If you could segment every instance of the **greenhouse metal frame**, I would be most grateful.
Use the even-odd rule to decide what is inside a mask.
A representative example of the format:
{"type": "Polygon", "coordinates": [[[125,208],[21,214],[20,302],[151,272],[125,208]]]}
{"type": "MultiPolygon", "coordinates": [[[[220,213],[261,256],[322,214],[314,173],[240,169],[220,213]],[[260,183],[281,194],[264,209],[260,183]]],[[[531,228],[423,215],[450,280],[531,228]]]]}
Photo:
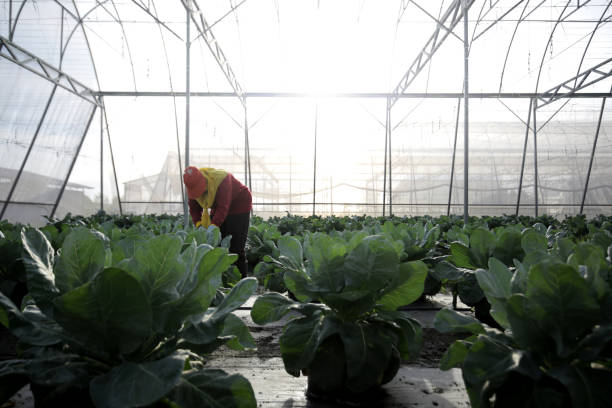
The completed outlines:
{"type": "MultiPolygon", "coordinates": [[[[218,11],[215,23],[209,25],[205,4],[197,0],[174,2],[176,15],[184,15],[184,24],[167,21],[151,1],[30,1],[4,0],[0,39],[0,74],[2,78],[0,108],[0,140],[7,146],[0,155],[5,176],[0,189],[0,219],[39,223],[41,215],[56,217],[63,199],[71,209],[65,192],[89,188],[71,180],[86,139],[99,137],[99,182],[98,209],[124,213],[126,205],[151,204],[182,206],[187,223],[187,207],[180,169],[192,164],[191,134],[193,115],[197,113],[192,104],[194,99],[238,101],[234,114],[225,113],[243,131],[242,152],[233,169],[254,192],[254,213],[260,206],[301,207],[303,212],[319,213],[318,207],[341,205],[358,208],[376,208],[376,215],[393,214],[398,207],[438,206],[451,215],[453,207],[461,207],[466,222],[471,209],[502,207],[516,213],[529,206],[537,217],[542,207],[577,208],[581,215],[588,206],[603,211],[612,206],[611,202],[591,202],[587,201],[596,156],[601,149],[600,135],[610,133],[610,119],[606,120],[606,101],[612,94],[612,51],[605,49],[593,57],[589,52],[599,33],[612,44],[612,32],[605,31],[612,20],[612,2],[581,1],[469,0],[439,1],[440,11],[437,18],[422,1],[402,0],[395,3],[402,10],[408,9],[433,23],[431,35],[418,41],[418,51],[406,59],[411,62],[391,92],[267,92],[245,91],[224,51],[222,39],[214,36],[215,26],[234,16],[238,25],[238,14],[254,0],[229,1],[218,11]],[[350,202],[317,197],[317,143],[323,140],[318,133],[320,99],[371,100],[384,107],[384,122],[377,119],[385,137],[379,143],[383,153],[382,200],[350,202]],[[109,127],[108,98],[172,98],[176,135],[175,151],[179,169],[167,174],[181,190],[182,202],[165,195],[142,200],[121,197],[112,141],[117,137],[109,127]],[[250,137],[252,100],[306,100],[315,107],[310,129],[312,149],[311,170],[310,191],[304,190],[301,201],[294,202],[289,181],[289,199],[266,200],[253,185],[250,137]],[[457,104],[453,114],[451,163],[447,168],[446,202],[393,199],[399,188],[392,144],[396,142],[392,114],[400,101],[450,101],[457,104]],[[470,178],[470,107],[474,101],[520,101],[529,106],[521,115],[506,105],[506,109],[524,126],[520,156],[520,173],[514,202],[472,202],[470,178]],[[545,44],[535,80],[535,92],[502,92],[501,79],[498,92],[473,92],[470,80],[475,62],[470,57],[470,48],[476,39],[495,31],[500,23],[516,23],[505,57],[501,78],[507,74],[507,64],[519,25],[542,7],[561,8],[556,18],[551,19],[549,36],[538,42],[545,44]],[[582,99],[598,104],[588,158],[586,174],[580,176],[580,200],[575,202],[542,202],[538,170],[538,135],[569,102],[582,99]],[[184,44],[184,90],[175,90],[176,84],[170,79],[170,91],[136,90],[137,77],[124,20],[118,10],[130,6],[129,12],[141,11],[140,17],[158,26],[162,43],[166,35],[184,44]],[[122,34],[135,90],[116,90],[100,85],[97,68],[113,60],[104,59],[96,64],[86,28],[90,24],[101,24],[98,19],[87,19],[98,13],[109,16],[122,34]],[[555,33],[573,16],[589,8],[589,15],[600,15],[585,23],[590,27],[580,44],[584,44],[576,75],[548,84],[545,91],[539,91],[546,58],[551,51],[555,33]],[[450,40],[462,44],[463,64],[452,71],[460,71],[462,90],[449,92],[412,91],[441,51],[450,48],[450,40]],[[45,153],[37,153],[45,145],[39,141],[51,132],[45,127],[57,125],[56,133],[73,120],[81,127],[72,136],[55,140],[64,144],[63,156],[57,154],[56,177],[44,173],[44,165],[36,177],[49,176],[49,180],[41,182],[52,190],[49,201],[41,201],[23,192],[37,172],[34,163],[46,162],[45,153]],[[194,42],[205,44],[223,84],[218,91],[194,89],[192,55],[194,42]],[[27,105],[28,100],[15,100],[15,92],[33,93],[35,89],[20,90],[10,79],[34,74],[51,87],[48,97],[36,102],[29,123],[16,125],[27,118],[10,109],[27,105]],[[47,19],[59,26],[59,57],[51,52],[53,61],[37,52],[43,46],[19,32],[20,25],[41,23],[47,19]],[[73,37],[79,37],[81,42],[95,80],[86,84],[81,63],[64,62],[73,50],[73,37]],[[525,204],[523,196],[530,148],[532,158],[533,204],[525,204]],[[77,117],[63,117],[61,101],[69,96],[83,102],[77,117]],[[457,158],[463,159],[463,184],[456,186],[457,158]],[[12,140],[8,131],[20,132],[19,126],[27,126],[29,133],[12,140]],[[106,192],[116,200],[111,209],[105,201],[105,185],[115,187],[106,192]],[[489,13],[494,15],[477,35],[476,28],[489,13]],[[453,201],[453,194],[458,188],[463,190],[463,199],[453,201]],[[539,112],[550,105],[557,106],[541,119],[539,112]],[[184,117],[180,117],[177,99],[184,100],[184,117]],[[16,216],[23,208],[33,208],[23,219],[16,216]],[[462,132],[464,138],[462,155],[456,148],[462,132]],[[24,16],[34,17],[34,23],[28,23],[24,16]],[[479,11],[477,21],[468,19],[479,11]],[[174,26],[184,29],[184,38],[174,26]],[[520,11],[518,21],[510,20],[520,11]]],[[[603,164],[602,179],[612,171],[612,161],[603,164]]],[[[371,191],[379,197],[381,188],[371,187],[371,191]]],[[[611,186],[599,186],[610,194],[611,186]]],[[[411,189],[416,191],[417,182],[415,177],[411,189]]],[[[329,195],[334,189],[330,179],[329,195]]],[[[166,54],[170,77],[170,60],[166,54]]]]}

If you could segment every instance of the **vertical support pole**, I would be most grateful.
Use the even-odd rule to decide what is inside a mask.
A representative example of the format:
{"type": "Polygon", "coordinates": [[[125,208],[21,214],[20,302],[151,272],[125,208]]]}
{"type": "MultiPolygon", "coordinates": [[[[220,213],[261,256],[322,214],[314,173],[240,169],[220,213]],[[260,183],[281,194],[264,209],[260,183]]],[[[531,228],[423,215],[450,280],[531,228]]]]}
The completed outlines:
{"type": "Polygon", "coordinates": [[[392,205],[392,130],[391,115],[391,111],[389,108],[387,113],[388,117],[388,124],[389,122],[388,130],[388,146],[389,154],[388,152],[389,172],[389,216],[393,216],[392,205]]]}
{"type": "Polygon", "coordinates": [[[390,125],[390,120],[389,122],[390,117],[389,113],[390,109],[390,101],[387,97],[386,114],[385,134],[384,153],[384,167],[383,190],[383,212],[382,216],[384,217],[386,212],[386,205],[387,171],[387,155],[388,137],[390,125]]]}
{"type": "Polygon", "coordinates": [[[8,205],[11,200],[15,190],[18,183],[31,153],[47,114],[55,93],[57,89],[57,85],[54,85],[48,100],[38,124],[25,156],[23,160],[19,170],[12,185],[8,195],[7,194],[6,200],[0,213],[0,220],[2,219],[5,213],[6,209],[8,205]]]}
{"type": "Polygon", "coordinates": [[[517,203],[516,208],[515,215],[518,216],[520,208],[520,204],[524,174],[524,170],[526,157],[526,153],[528,142],[528,138],[531,119],[531,113],[534,100],[533,98],[530,98],[530,102],[528,110],[528,115],[524,142],[521,167],[519,183],[518,192],[517,203]]]}
{"type": "MultiPolygon", "coordinates": [[[[191,41],[190,36],[191,14],[191,8],[192,4],[190,0],[187,3],[188,7],[186,9],[186,106],[185,129],[185,168],[190,166],[189,154],[190,150],[189,142],[190,130],[190,49],[191,41]]],[[[189,221],[188,200],[187,193],[186,190],[183,197],[184,219],[184,225],[186,229],[189,225],[189,221]]]]}
{"type": "Polygon", "coordinates": [[[103,211],[104,209],[104,185],[103,187],[104,179],[104,153],[103,134],[104,136],[103,127],[104,121],[102,105],[103,107],[103,95],[98,98],[101,107],[100,112],[100,210],[103,211]]]}
{"type": "Polygon", "coordinates": [[[466,0],[462,0],[464,27],[464,225],[468,225],[469,209],[469,130],[469,58],[469,45],[468,22],[468,9],[466,0]]]}
{"type": "Polygon", "coordinates": [[[250,161],[250,149],[249,136],[248,129],[249,131],[248,120],[248,115],[246,101],[245,97],[243,106],[244,108],[244,120],[245,142],[245,185],[248,185],[248,187],[252,192],[251,162],[250,161]]]}
{"type": "Polygon", "coordinates": [[[103,99],[101,99],[101,114],[104,118],[105,123],[107,131],[108,142],[112,168],[113,168],[113,172],[115,183],[117,197],[120,215],[123,215],[120,194],[117,177],[117,173],[115,164],[114,159],[114,155],[110,136],[110,132],[107,118],[106,113],[105,105],[103,103],[103,99]]]}
{"type": "Polygon", "coordinates": [[[12,34],[12,16],[13,0],[9,0],[9,16],[8,27],[9,39],[13,40],[12,39],[11,32],[12,34]]]}
{"type": "Polygon", "coordinates": [[[248,129],[246,121],[247,121],[246,116],[246,108],[244,108],[244,184],[248,186],[248,129]]]}
{"type": "Polygon", "coordinates": [[[50,218],[53,218],[58,207],[60,201],[62,197],[71,174],[73,170],[75,164],[78,158],[83,144],[94,116],[98,105],[94,105],[93,109],[86,126],[72,161],[57,198],[51,213],[50,214],[50,218]]]}
{"type": "Polygon", "coordinates": [[[605,96],[602,101],[602,103],[598,123],[592,149],[587,175],[584,188],[580,209],[580,214],[583,214],[583,211],[589,183],[593,163],[599,134],[603,117],[606,101],[605,96]]]}
{"type": "Polygon", "coordinates": [[[536,119],[537,103],[537,99],[534,98],[533,109],[533,124],[534,146],[534,177],[535,175],[534,184],[534,193],[535,213],[535,217],[538,217],[538,163],[537,158],[538,160],[537,143],[537,124],[536,119]]]}
{"type": "Polygon", "coordinates": [[[316,186],[317,154],[317,142],[318,120],[318,102],[315,102],[315,112],[314,135],[314,149],[313,172],[313,194],[312,211],[312,215],[315,216],[316,196],[316,186]]]}
{"type": "Polygon", "coordinates": [[[60,23],[60,33],[59,54],[59,58],[60,56],[59,63],[59,67],[60,71],[62,69],[63,55],[64,55],[63,48],[64,38],[63,40],[64,34],[64,8],[61,8],[60,23]]]}
{"type": "Polygon", "coordinates": [[[460,114],[461,100],[460,97],[458,100],[456,122],[455,127],[455,132],[453,148],[453,153],[452,158],[450,179],[449,190],[448,202],[447,211],[447,216],[449,216],[450,212],[452,197],[452,191],[454,178],[454,174],[456,155],[456,151],[458,135],[458,127],[460,114]]]}

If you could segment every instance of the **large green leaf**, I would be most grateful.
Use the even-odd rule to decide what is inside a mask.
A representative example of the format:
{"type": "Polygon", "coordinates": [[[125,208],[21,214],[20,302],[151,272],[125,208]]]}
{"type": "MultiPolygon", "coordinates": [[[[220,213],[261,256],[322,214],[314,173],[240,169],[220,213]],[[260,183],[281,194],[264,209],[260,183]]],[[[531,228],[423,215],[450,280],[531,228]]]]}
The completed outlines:
{"type": "Polygon", "coordinates": [[[455,265],[462,268],[472,269],[476,269],[479,265],[476,265],[476,260],[473,259],[469,247],[464,244],[457,242],[451,242],[450,248],[451,256],[447,259],[455,265]]]}
{"type": "Polygon", "coordinates": [[[529,301],[524,294],[516,293],[509,298],[506,306],[506,310],[512,333],[514,339],[521,349],[533,351],[545,355],[554,354],[555,349],[553,340],[550,338],[549,333],[540,326],[540,322],[528,311],[529,301]]]}
{"type": "Polygon", "coordinates": [[[0,362],[0,378],[4,381],[4,377],[10,375],[26,375],[30,382],[40,385],[53,386],[75,384],[86,385],[88,380],[88,364],[78,355],[66,353],[54,349],[42,348],[35,348],[37,349],[27,351],[22,359],[6,360],[0,362]]]}
{"type": "Polygon", "coordinates": [[[223,320],[227,315],[241,306],[253,295],[258,286],[257,278],[249,277],[243,279],[233,287],[231,291],[215,309],[211,317],[214,320],[223,320]]]}
{"type": "Polygon", "coordinates": [[[289,236],[283,236],[278,239],[278,248],[281,255],[287,260],[284,263],[294,269],[298,270],[303,268],[303,252],[302,247],[300,243],[296,238],[289,236]]]}
{"type": "Polygon", "coordinates": [[[599,359],[602,357],[601,353],[607,348],[612,346],[612,323],[608,323],[606,324],[596,326],[593,331],[583,338],[577,346],[578,353],[577,357],[583,361],[594,361],[599,359]]]}
{"type": "Polygon", "coordinates": [[[442,282],[447,282],[454,283],[464,278],[467,274],[471,273],[471,269],[462,268],[458,267],[447,261],[443,261],[437,262],[435,266],[432,275],[436,278],[442,282]]]}
{"type": "MultiPolygon", "coordinates": [[[[309,262],[308,267],[309,274],[312,281],[313,289],[320,291],[335,293],[340,292],[345,285],[345,278],[343,268],[347,254],[347,249],[346,244],[342,239],[333,237],[326,234],[317,233],[312,235],[310,240],[305,240],[305,255],[309,262]]],[[[353,279],[349,277],[351,284],[353,279]]]]}
{"type": "Polygon", "coordinates": [[[278,321],[291,311],[296,311],[305,316],[311,316],[326,309],[324,305],[320,304],[295,302],[278,293],[267,293],[257,298],[251,310],[251,317],[256,324],[263,325],[278,321]]]}
{"type": "Polygon", "coordinates": [[[57,257],[54,269],[55,279],[55,283],[61,292],[65,293],[82,285],[89,281],[104,268],[106,255],[105,244],[105,238],[101,233],[82,227],[74,229],[68,234],[63,243],[60,255],[57,257]]]}
{"type": "Polygon", "coordinates": [[[144,291],[155,309],[161,304],[178,298],[176,286],[185,272],[178,260],[182,244],[181,240],[177,237],[173,235],[161,235],[152,238],[143,243],[136,250],[134,257],[137,267],[129,271],[141,284],[144,291]]]}
{"type": "Polygon", "coordinates": [[[59,297],[55,302],[55,315],[58,322],[75,337],[93,345],[97,345],[99,349],[113,354],[117,353],[126,354],[136,350],[152,333],[152,314],[148,299],[138,281],[120,269],[108,268],[98,274],[94,280],[59,297]]]}
{"type": "Polygon", "coordinates": [[[593,292],[598,299],[603,298],[610,288],[608,283],[603,276],[608,268],[603,251],[600,247],[589,243],[581,243],[575,246],[573,255],[568,256],[567,263],[571,265],[577,270],[582,266],[586,268],[584,276],[591,287],[593,292]]]}
{"type": "Polygon", "coordinates": [[[490,314],[503,328],[509,328],[509,324],[506,311],[506,301],[511,295],[511,280],[513,275],[503,263],[495,258],[489,258],[489,270],[478,269],[475,274],[479,285],[483,291],[488,301],[491,305],[491,309],[490,314]]]}
{"type": "Polygon", "coordinates": [[[541,377],[541,372],[530,354],[520,350],[515,350],[502,343],[497,342],[485,335],[479,335],[467,354],[462,367],[463,377],[470,396],[472,407],[489,406],[489,394],[494,393],[496,388],[503,384],[510,372],[515,372],[535,380],[541,377]]]}
{"type": "Polygon", "coordinates": [[[408,317],[402,312],[386,312],[382,311],[377,313],[377,318],[381,319],[386,324],[388,328],[394,331],[397,337],[397,342],[394,343],[401,357],[405,361],[411,360],[420,354],[423,343],[422,328],[419,322],[413,319],[408,317]]]}
{"type": "Polygon", "coordinates": [[[227,249],[221,248],[208,249],[204,246],[200,246],[197,251],[207,251],[202,258],[197,270],[197,278],[192,280],[188,281],[184,289],[185,293],[182,297],[162,304],[158,307],[154,308],[154,327],[158,332],[167,333],[175,333],[181,326],[184,320],[191,315],[200,314],[206,311],[215,295],[217,290],[222,285],[222,274],[236,259],[236,255],[228,255],[227,249]]]}
{"type": "Polygon", "coordinates": [[[64,336],[64,333],[56,323],[40,312],[39,308],[26,308],[23,313],[14,305],[10,299],[0,292],[0,314],[4,314],[6,320],[2,322],[10,331],[13,335],[19,338],[19,340],[27,344],[38,346],[46,346],[56,344],[60,342],[64,336]]]}
{"type": "Polygon", "coordinates": [[[521,245],[521,232],[514,229],[505,229],[499,236],[494,250],[492,256],[498,259],[506,265],[512,265],[514,259],[522,259],[524,255],[524,252],[521,245]]]}
{"type": "Polygon", "coordinates": [[[599,305],[591,295],[588,284],[573,268],[563,264],[542,263],[532,268],[529,274],[527,292],[527,310],[531,318],[539,322],[540,327],[554,339],[556,345],[557,353],[562,356],[567,356],[576,344],[576,339],[593,326],[599,319],[599,305]]]}
{"type": "Polygon", "coordinates": [[[38,305],[45,314],[52,314],[52,300],[59,295],[60,292],[55,283],[55,277],[53,271],[53,266],[55,257],[53,248],[43,233],[36,229],[24,229],[21,234],[24,252],[22,258],[26,270],[28,290],[30,295],[35,299],[38,305]]]}
{"type": "Polygon", "coordinates": [[[458,295],[462,302],[469,306],[473,306],[480,302],[485,296],[481,288],[478,284],[475,274],[473,273],[466,273],[463,279],[457,283],[457,287],[458,295]]]}
{"type": "Polygon", "coordinates": [[[390,358],[392,345],[398,341],[394,332],[388,328],[382,325],[349,323],[345,323],[340,326],[340,335],[344,345],[347,373],[347,386],[353,391],[357,392],[371,388],[372,386],[379,385],[390,358]]]}
{"type": "Polygon", "coordinates": [[[428,271],[427,265],[421,261],[412,261],[410,262],[400,263],[398,277],[394,282],[398,286],[385,294],[378,302],[383,310],[396,310],[398,307],[411,304],[419,298],[423,292],[424,288],[424,284],[428,271]]]}
{"type": "Polygon", "coordinates": [[[547,252],[548,248],[548,242],[546,236],[534,230],[526,230],[523,234],[521,241],[521,245],[525,253],[528,254],[532,252],[547,252]]]}
{"type": "Polygon", "coordinates": [[[294,320],[288,323],[284,328],[279,341],[281,353],[286,371],[290,374],[296,377],[300,376],[300,371],[308,366],[314,357],[316,351],[319,346],[326,338],[339,331],[341,323],[335,319],[320,315],[321,316],[306,317],[294,320]]]}
{"type": "Polygon", "coordinates": [[[571,397],[573,407],[596,408],[604,408],[610,406],[610,384],[612,384],[612,372],[608,369],[599,369],[588,367],[581,367],[573,365],[563,365],[565,366],[555,367],[549,370],[548,374],[562,383],[567,389],[571,397]]]}
{"type": "Polygon", "coordinates": [[[242,319],[233,314],[228,314],[223,321],[223,326],[220,337],[227,341],[226,346],[235,350],[245,350],[249,349],[251,350],[256,348],[256,344],[247,326],[242,319]]]}
{"type": "Polygon", "coordinates": [[[141,363],[125,362],[103,375],[98,376],[92,379],[90,385],[90,395],[97,408],[118,408],[144,406],[154,403],[167,394],[176,386],[180,379],[187,355],[186,353],[179,351],[167,357],[156,361],[141,363]]]}
{"type": "Polygon", "coordinates": [[[248,380],[239,374],[229,375],[222,370],[214,369],[204,369],[202,370],[192,370],[185,373],[177,385],[168,396],[171,401],[181,407],[238,408],[254,408],[257,406],[253,390],[248,380]]]}
{"type": "Polygon", "coordinates": [[[496,239],[494,233],[486,229],[478,228],[471,233],[470,240],[470,250],[475,266],[480,267],[485,267],[489,258],[495,249],[496,245],[496,239]]]}
{"type": "Polygon", "coordinates": [[[460,313],[450,309],[446,308],[439,311],[434,318],[434,328],[441,333],[469,333],[476,334],[485,333],[484,327],[482,325],[477,319],[460,313]]]}
{"type": "Polygon", "coordinates": [[[280,294],[271,292],[273,293],[267,293],[257,298],[251,310],[250,316],[256,324],[263,325],[280,320],[283,317],[287,314],[295,302],[280,294]]]}
{"type": "Polygon", "coordinates": [[[385,237],[373,235],[364,238],[356,248],[347,255],[344,266],[345,271],[344,278],[345,287],[343,291],[358,290],[365,290],[369,292],[377,291],[388,285],[390,280],[395,279],[398,273],[399,257],[393,246],[385,237]]]}
{"type": "Polygon", "coordinates": [[[440,361],[440,370],[448,370],[455,367],[460,367],[465,359],[471,346],[473,343],[468,341],[462,340],[455,340],[450,346],[442,357],[440,361]]]}
{"type": "MultiPolygon", "coordinates": [[[[231,345],[237,348],[242,348],[243,344],[249,348],[254,347],[253,340],[248,331],[240,319],[235,321],[234,316],[229,313],[241,306],[257,288],[257,280],[254,278],[245,278],[239,282],[223,300],[217,308],[209,309],[201,320],[192,322],[183,328],[180,333],[180,337],[191,345],[204,346],[214,343],[219,344],[226,341],[232,341],[231,345]],[[218,337],[226,337],[219,340],[218,337]]],[[[208,347],[197,347],[199,352],[208,352],[208,347]]]]}

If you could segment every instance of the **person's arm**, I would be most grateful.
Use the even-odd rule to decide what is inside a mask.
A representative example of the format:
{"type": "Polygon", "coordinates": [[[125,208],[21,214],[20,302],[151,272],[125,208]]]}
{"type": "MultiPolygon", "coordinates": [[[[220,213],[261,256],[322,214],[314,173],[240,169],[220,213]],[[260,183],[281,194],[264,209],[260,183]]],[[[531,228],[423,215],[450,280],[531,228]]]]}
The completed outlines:
{"type": "Polygon", "coordinates": [[[203,209],[198,202],[194,199],[189,199],[188,201],[189,211],[194,224],[194,225],[201,221],[201,218],[203,209]]]}
{"type": "Polygon", "coordinates": [[[231,177],[228,175],[219,185],[215,197],[215,205],[214,212],[212,216],[212,224],[220,227],[225,220],[229,211],[231,205],[232,197],[232,188],[231,177]]]}

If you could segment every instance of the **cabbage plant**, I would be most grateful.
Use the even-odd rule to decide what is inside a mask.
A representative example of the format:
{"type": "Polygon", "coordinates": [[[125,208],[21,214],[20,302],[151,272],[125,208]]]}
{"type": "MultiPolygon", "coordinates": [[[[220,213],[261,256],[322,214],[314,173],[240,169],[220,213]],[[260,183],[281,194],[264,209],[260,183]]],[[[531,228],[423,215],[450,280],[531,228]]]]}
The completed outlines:
{"type": "Polygon", "coordinates": [[[434,322],[435,328],[442,332],[465,332],[472,335],[463,340],[455,341],[442,359],[441,368],[461,367],[465,383],[472,407],[604,407],[609,407],[609,387],[612,382],[612,289],[606,280],[610,259],[605,260],[602,249],[594,245],[582,244],[572,247],[568,242],[564,249],[560,247],[556,254],[532,253],[529,267],[516,260],[516,270],[513,274],[503,263],[493,257],[489,261],[489,270],[476,270],[476,277],[492,307],[491,314],[503,330],[492,329],[472,318],[447,309],[438,313],[434,322]],[[563,255],[568,255],[565,262],[558,258],[563,255]]]}
{"type": "Polygon", "coordinates": [[[422,261],[399,262],[403,247],[379,235],[367,236],[363,233],[340,235],[314,234],[304,236],[304,247],[295,237],[282,236],[277,244],[281,255],[275,261],[284,271],[285,284],[300,301],[295,302],[277,293],[267,293],[256,300],[251,313],[254,322],[262,325],[279,320],[291,312],[290,319],[284,327],[280,340],[280,349],[286,371],[293,376],[308,375],[310,396],[330,393],[351,394],[372,390],[392,379],[398,371],[401,360],[409,360],[419,353],[422,343],[422,330],[419,323],[396,310],[399,306],[409,304],[419,298],[423,290],[427,267],[422,261]]]}
{"type": "Polygon", "coordinates": [[[254,348],[254,342],[243,322],[231,312],[244,303],[257,287],[255,278],[244,279],[231,290],[214,309],[209,307],[221,284],[223,273],[237,257],[223,248],[192,242],[186,245],[177,234],[163,234],[138,243],[129,257],[113,256],[107,237],[96,231],[78,226],[65,238],[62,248],[56,253],[43,233],[35,229],[23,230],[22,237],[29,295],[19,309],[6,297],[0,294],[0,320],[20,341],[18,358],[0,362],[0,401],[5,400],[21,385],[30,381],[38,405],[52,405],[82,396],[74,405],[104,407],[133,407],[147,406],[157,402],[172,406],[191,407],[202,406],[255,407],[255,400],[250,383],[242,376],[205,368],[202,355],[224,344],[235,349],[254,348]]]}

